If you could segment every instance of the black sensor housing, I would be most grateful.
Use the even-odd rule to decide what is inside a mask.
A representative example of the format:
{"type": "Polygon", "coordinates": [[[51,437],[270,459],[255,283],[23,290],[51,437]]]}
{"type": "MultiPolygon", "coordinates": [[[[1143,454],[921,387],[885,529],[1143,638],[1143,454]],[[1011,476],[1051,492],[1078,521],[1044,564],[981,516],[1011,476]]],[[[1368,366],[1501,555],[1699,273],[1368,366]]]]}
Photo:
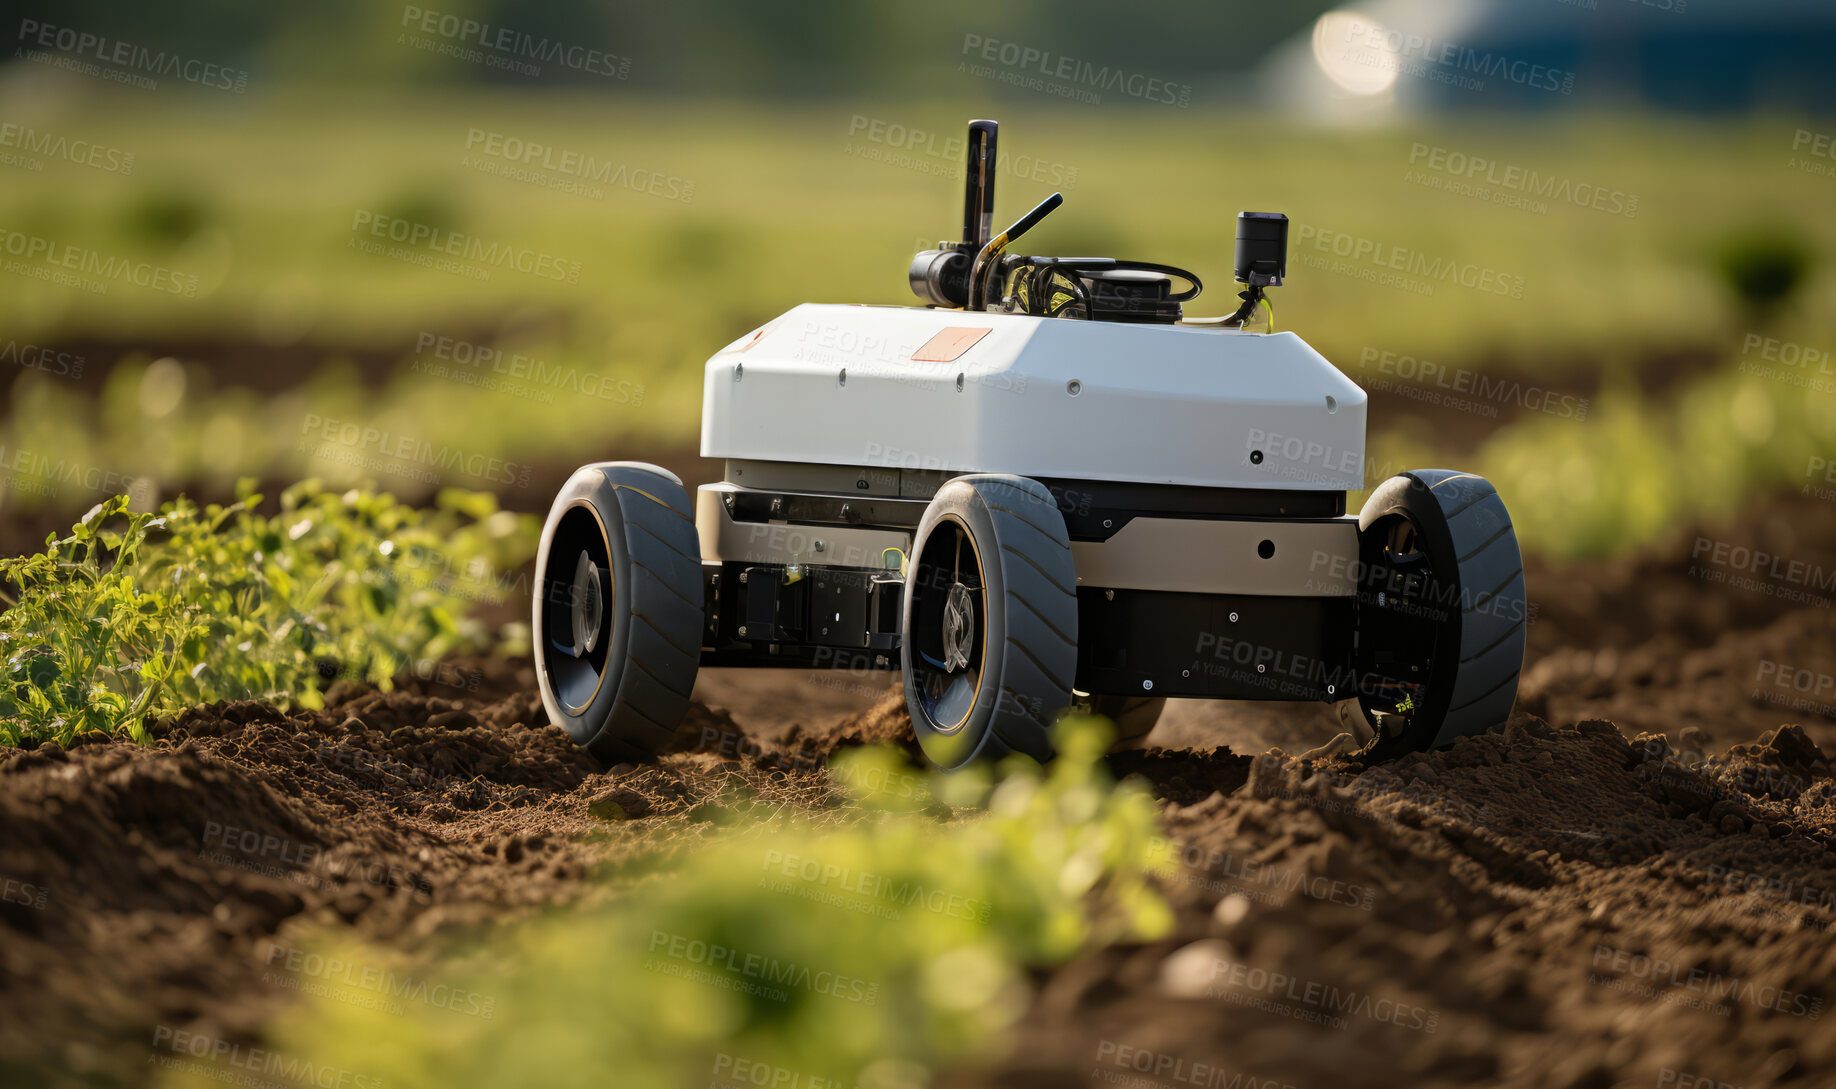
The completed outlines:
{"type": "Polygon", "coordinates": [[[1254,212],[1245,211],[1238,214],[1234,261],[1235,277],[1238,282],[1258,287],[1281,286],[1285,271],[1288,218],[1284,213],[1254,212]]]}

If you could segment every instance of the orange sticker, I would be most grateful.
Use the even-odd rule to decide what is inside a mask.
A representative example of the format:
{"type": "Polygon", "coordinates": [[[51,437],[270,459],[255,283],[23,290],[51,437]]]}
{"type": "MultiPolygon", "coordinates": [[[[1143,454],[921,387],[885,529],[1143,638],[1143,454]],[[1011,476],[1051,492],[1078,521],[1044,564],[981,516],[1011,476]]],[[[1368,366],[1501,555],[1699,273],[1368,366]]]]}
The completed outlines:
{"type": "Polygon", "coordinates": [[[991,331],[987,328],[963,327],[946,327],[921,346],[911,357],[912,361],[931,362],[954,362],[991,331]]]}

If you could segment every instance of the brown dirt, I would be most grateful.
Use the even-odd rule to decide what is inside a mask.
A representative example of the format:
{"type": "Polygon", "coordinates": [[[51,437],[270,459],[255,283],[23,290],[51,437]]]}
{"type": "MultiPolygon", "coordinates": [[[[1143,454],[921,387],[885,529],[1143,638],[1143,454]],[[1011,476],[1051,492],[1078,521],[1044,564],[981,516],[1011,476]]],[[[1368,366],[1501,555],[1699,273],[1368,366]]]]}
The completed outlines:
{"type": "MultiPolygon", "coordinates": [[[[1696,1076],[1748,1087],[1830,1084],[1836,1039],[1822,1020],[1836,958],[1836,791],[1826,753],[1836,750],[1836,695],[1816,689],[1836,668],[1831,607],[1782,599],[1778,578],[1748,589],[1691,573],[1699,538],[1750,546],[1836,571],[1836,507],[1793,498],[1621,562],[1531,573],[1535,618],[1519,711],[1507,732],[1368,770],[1347,756],[1298,757],[1347,727],[1336,707],[1175,704],[1146,749],[1112,756],[1115,769],[1151,782],[1186,863],[1168,883],[1179,931],[1167,942],[1102,951],[1040,977],[1010,1060],[948,1079],[972,1085],[1359,1085],[1690,1086],[1696,1076]]],[[[902,737],[908,726],[890,678],[710,670],[673,749],[655,764],[601,769],[543,719],[526,663],[464,662],[386,694],[348,685],[331,692],[326,710],[288,714],[255,702],[195,709],[157,726],[151,747],[107,742],[0,755],[0,1083],[49,1084],[51,1071],[93,1075],[91,1083],[142,1084],[153,1025],[248,1040],[297,993],[286,955],[325,934],[354,933],[411,952],[549,904],[620,892],[586,878],[620,860],[690,849],[738,799],[816,807],[833,800],[823,766],[839,745],[902,737]]]]}

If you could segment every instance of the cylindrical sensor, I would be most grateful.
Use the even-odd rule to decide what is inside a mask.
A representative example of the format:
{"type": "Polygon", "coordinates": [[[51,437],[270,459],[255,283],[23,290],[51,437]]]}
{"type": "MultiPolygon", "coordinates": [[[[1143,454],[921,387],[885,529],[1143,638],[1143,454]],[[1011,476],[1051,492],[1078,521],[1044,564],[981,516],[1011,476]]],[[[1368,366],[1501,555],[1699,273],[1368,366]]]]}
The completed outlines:
{"type": "Polygon", "coordinates": [[[1282,213],[1252,212],[1239,212],[1235,245],[1235,277],[1238,282],[1261,286],[1280,286],[1285,275],[1285,264],[1288,217],[1282,213]]]}
{"type": "Polygon", "coordinates": [[[968,279],[971,267],[971,257],[967,253],[952,249],[924,250],[915,255],[908,272],[908,281],[913,292],[926,303],[934,306],[951,308],[964,306],[968,298],[968,279]]]}

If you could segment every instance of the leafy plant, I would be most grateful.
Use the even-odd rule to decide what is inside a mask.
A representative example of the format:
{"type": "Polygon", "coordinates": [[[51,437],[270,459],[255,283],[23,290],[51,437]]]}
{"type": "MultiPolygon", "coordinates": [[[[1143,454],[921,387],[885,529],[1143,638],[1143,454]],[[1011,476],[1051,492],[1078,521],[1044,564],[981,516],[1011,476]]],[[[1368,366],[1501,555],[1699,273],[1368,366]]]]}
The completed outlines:
{"type": "Polygon", "coordinates": [[[358,489],[332,494],[312,480],[286,490],[273,517],[257,512],[262,498],[245,481],[237,503],[201,508],[181,497],[154,514],[129,512],[125,495],[100,502],[65,537],[49,536],[44,552],[0,562],[0,574],[18,593],[0,620],[0,743],[69,739],[90,730],[141,736],[145,718],[218,698],[258,698],[315,706],[323,681],[341,675],[384,683],[414,658],[433,658],[486,641],[484,629],[464,616],[471,601],[503,592],[500,574],[532,555],[536,530],[534,517],[500,512],[489,494],[443,492],[431,511],[404,506],[389,495],[358,489]]]}
{"type": "MultiPolygon", "coordinates": [[[[336,986],[320,990],[277,1023],[268,1055],[389,1085],[598,1087],[610,1071],[627,1087],[733,1084],[919,1086],[941,1067],[997,1048],[1028,1003],[1028,969],[1059,963],[1098,945],[1164,936],[1172,918],[1150,875],[1172,869],[1150,793],[1137,782],[1114,785],[1101,760],[1109,730],[1087,717],[1063,722],[1050,770],[1020,759],[995,774],[921,774],[892,749],[859,750],[841,758],[832,772],[857,803],[838,812],[744,823],[693,851],[668,879],[632,882],[623,896],[493,932],[480,949],[431,973],[364,971],[352,978],[418,981],[398,1017],[336,986]]],[[[399,961],[346,940],[325,949],[338,963],[375,967],[399,961]]],[[[175,1082],[208,1085],[216,1070],[190,1069],[175,1082]]]]}
{"type": "Polygon", "coordinates": [[[1714,256],[1715,270],[1723,282],[1753,317],[1763,319],[1789,299],[1805,279],[1814,261],[1815,253],[1802,231],[1775,227],[1748,228],[1726,239],[1714,256]]]}

